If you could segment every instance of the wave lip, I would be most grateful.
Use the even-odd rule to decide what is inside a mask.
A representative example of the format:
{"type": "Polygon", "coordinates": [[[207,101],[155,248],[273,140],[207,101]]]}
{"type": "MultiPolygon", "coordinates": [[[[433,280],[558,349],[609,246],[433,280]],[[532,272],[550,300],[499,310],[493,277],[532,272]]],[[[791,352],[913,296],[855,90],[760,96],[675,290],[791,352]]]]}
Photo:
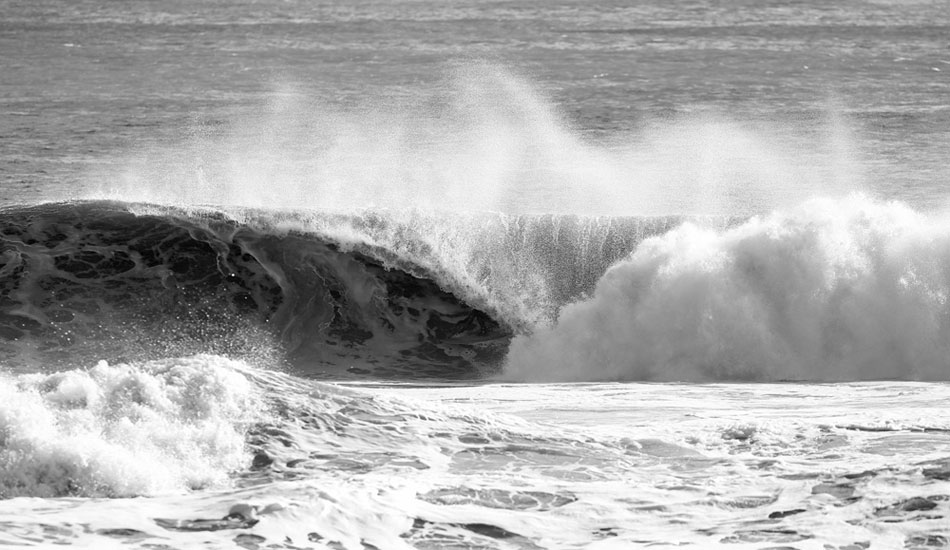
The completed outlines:
{"type": "Polygon", "coordinates": [[[591,298],[564,307],[555,325],[514,339],[505,367],[506,377],[523,380],[657,380],[661,381],[782,380],[832,381],[885,379],[950,380],[950,227],[945,221],[923,215],[901,204],[876,202],[860,195],[842,199],[814,199],[790,210],[777,212],[726,230],[707,229],[688,223],[661,236],[648,239],[601,278],[591,298]]]}

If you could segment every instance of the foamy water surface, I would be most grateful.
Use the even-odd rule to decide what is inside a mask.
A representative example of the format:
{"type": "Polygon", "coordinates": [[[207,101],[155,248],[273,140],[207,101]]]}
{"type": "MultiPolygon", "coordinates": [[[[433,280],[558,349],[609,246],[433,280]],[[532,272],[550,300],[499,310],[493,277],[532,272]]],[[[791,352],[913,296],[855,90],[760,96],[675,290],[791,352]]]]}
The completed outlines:
{"type": "MultiPolygon", "coordinates": [[[[156,438],[153,419],[125,418],[123,438],[109,435],[115,428],[107,418],[89,419],[91,431],[74,435],[69,450],[54,454],[26,443],[4,449],[3,460],[20,455],[34,468],[82,471],[59,498],[12,497],[0,503],[6,544],[68,544],[96,547],[113,546],[333,548],[621,548],[672,544],[690,547],[936,548],[945,543],[950,500],[949,425],[944,410],[947,385],[911,383],[686,385],[682,384],[435,385],[361,384],[349,388],[301,380],[210,355],[115,369],[162,387],[166,398],[176,394],[170,373],[202,371],[205,379],[228,380],[218,395],[241,410],[206,406],[200,417],[220,424],[203,436],[244,433],[254,456],[227,481],[205,479],[198,494],[193,479],[180,478],[178,486],[138,488],[148,498],[120,499],[86,498],[127,487],[136,474],[113,457],[141,450],[141,438],[156,438]],[[112,444],[111,458],[101,459],[97,446],[112,444]]],[[[62,417],[92,414],[105,403],[65,401],[58,397],[76,384],[64,377],[46,383],[44,413],[62,417]]],[[[180,448],[190,443],[177,432],[176,444],[149,450],[150,470],[170,469],[194,476],[195,466],[180,448]]],[[[6,409],[4,429],[14,441],[27,441],[15,431],[33,424],[29,419],[11,420],[6,409]]],[[[109,382],[86,382],[86,391],[109,391],[109,382]]],[[[113,366],[93,369],[92,380],[113,366]]]]}

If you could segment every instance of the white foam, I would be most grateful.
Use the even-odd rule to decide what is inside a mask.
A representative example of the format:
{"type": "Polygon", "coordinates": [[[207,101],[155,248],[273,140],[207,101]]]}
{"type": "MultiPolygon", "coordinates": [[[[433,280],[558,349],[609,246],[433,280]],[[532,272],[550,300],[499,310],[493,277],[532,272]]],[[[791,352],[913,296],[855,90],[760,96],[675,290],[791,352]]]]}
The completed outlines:
{"type": "Polygon", "coordinates": [[[915,212],[902,204],[877,202],[861,196],[845,199],[815,199],[728,230],[707,229],[689,222],[667,234],[644,241],[630,257],[614,266],[602,277],[590,299],[564,307],[556,325],[514,340],[505,369],[509,378],[529,380],[783,380],[950,379],[950,223],[915,212]]]}
{"type": "Polygon", "coordinates": [[[252,387],[229,360],[211,355],[155,362],[139,366],[100,363],[91,369],[0,378],[0,463],[5,474],[0,478],[1,496],[118,496],[151,495],[226,484],[229,471],[247,466],[249,460],[244,447],[244,428],[251,419],[260,414],[252,387]]]}
{"type": "Polygon", "coordinates": [[[237,543],[354,548],[458,547],[462,548],[549,547],[635,547],[647,544],[675,544],[699,548],[790,543],[803,548],[844,547],[871,540],[889,547],[945,532],[950,482],[942,480],[947,451],[946,384],[900,383],[810,384],[668,384],[444,385],[432,386],[374,384],[353,390],[231,364],[274,402],[274,413],[254,436],[264,436],[259,449],[273,459],[272,465],[228,489],[130,499],[0,499],[1,540],[13,544],[62,544],[98,548],[130,543],[231,548],[237,543]],[[253,525],[214,527],[231,511],[259,521],[253,525]],[[917,510],[901,504],[914,497],[922,506],[917,510]]]}

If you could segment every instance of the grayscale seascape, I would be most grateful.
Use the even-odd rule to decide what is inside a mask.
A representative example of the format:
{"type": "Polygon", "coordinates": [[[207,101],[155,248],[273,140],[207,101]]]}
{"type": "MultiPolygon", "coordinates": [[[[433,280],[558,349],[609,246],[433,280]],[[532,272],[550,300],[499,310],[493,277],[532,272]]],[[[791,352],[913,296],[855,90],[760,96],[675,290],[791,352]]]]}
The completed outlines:
{"type": "Polygon", "coordinates": [[[377,549],[931,549],[950,548],[950,4],[943,0],[602,1],[0,0],[0,545],[11,547],[377,549]]]}

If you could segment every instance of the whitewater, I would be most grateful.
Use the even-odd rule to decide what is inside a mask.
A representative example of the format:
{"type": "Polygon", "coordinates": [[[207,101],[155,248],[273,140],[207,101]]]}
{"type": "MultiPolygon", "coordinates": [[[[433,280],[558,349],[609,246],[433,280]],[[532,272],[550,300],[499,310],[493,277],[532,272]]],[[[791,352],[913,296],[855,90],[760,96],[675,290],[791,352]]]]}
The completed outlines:
{"type": "Polygon", "coordinates": [[[69,5],[7,3],[0,31],[0,160],[0,544],[15,547],[412,549],[724,548],[827,550],[947,548],[950,543],[950,227],[947,215],[947,9],[936,2],[780,3],[744,6],[681,2],[639,5],[525,2],[471,6],[451,4],[135,3],[135,13],[94,0],[69,5]]]}

